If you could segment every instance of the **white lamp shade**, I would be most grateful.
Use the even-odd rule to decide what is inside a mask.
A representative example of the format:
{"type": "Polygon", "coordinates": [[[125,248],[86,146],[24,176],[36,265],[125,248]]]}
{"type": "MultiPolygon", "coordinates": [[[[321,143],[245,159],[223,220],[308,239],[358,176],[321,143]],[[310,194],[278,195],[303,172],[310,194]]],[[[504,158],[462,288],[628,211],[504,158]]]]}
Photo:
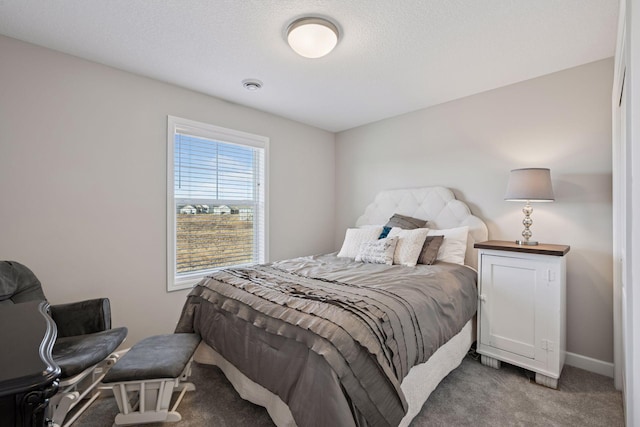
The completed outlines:
{"type": "Polygon", "coordinates": [[[287,31],[287,40],[292,49],[301,56],[308,58],[319,58],[331,52],[336,45],[338,40],[338,32],[337,27],[330,22],[320,18],[303,18],[293,22],[289,27],[287,31]]]}
{"type": "Polygon", "coordinates": [[[504,200],[513,201],[550,202],[555,200],[550,175],[550,169],[542,168],[525,168],[511,170],[504,200]]]}

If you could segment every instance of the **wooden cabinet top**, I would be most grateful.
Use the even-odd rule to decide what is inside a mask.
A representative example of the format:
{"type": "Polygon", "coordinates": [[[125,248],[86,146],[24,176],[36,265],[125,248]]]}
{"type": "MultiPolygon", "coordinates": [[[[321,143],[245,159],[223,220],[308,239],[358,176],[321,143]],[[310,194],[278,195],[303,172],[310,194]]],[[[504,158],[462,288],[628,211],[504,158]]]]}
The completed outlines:
{"type": "Polygon", "coordinates": [[[541,243],[540,244],[531,246],[518,244],[513,241],[489,240],[490,241],[479,242],[474,244],[474,248],[479,249],[486,249],[536,254],[556,256],[564,256],[570,251],[570,245],[547,244],[541,243]]]}

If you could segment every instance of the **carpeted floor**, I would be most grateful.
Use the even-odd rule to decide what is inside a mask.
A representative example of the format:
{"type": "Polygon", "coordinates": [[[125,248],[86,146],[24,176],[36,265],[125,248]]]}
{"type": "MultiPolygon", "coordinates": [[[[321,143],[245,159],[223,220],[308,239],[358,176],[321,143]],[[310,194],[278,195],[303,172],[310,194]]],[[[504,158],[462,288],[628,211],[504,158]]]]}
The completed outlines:
{"type": "MultiPolygon", "coordinates": [[[[468,355],[461,365],[446,377],[433,393],[411,425],[414,426],[624,426],[621,393],[614,389],[612,379],[569,366],[565,366],[556,391],[535,384],[532,373],[506,364],[499,370],[484,366],[472,357],[468,355]]],[[[252,404],[241,399],[217,367],[194,363],[191,379],[198,389],[193,393],[187,393],[178,410],[184,419],[177,425],[185,427],[217,426],[239,426],[256,427],[273,425],[264,408],[252,404]]],[[[98,399],[87,412],[76,421],[75,426],[90,427],[111,427],[117,411],[116,403],[112,396],[105,396],[98,399]]],[[[145,424],[152,427],[164,424],[145,424]]]]}

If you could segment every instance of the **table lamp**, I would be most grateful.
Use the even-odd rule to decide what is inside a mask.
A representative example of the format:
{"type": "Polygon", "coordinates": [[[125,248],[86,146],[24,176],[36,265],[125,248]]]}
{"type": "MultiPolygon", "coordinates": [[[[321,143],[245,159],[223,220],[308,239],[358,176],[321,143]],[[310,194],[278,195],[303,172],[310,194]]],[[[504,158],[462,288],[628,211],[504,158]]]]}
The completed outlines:
{"type": "Polygon", "coordinates": [[[525,206],[522,211],[525,215],[522,223],[525,227],[522,233],[523,239],[516,240],[516,243],[522,245],[538,245],[537,241],[530,240],[532,236],[530,228],[533,223],[531,216],[533,209],[530,202],[551,202],[555,200],[554,197],[550,175],[550,169],[544,168],[523,168],[511,170],[508,182],[507,189],[504,199],[508,201],[525,201],[525,206]]]}

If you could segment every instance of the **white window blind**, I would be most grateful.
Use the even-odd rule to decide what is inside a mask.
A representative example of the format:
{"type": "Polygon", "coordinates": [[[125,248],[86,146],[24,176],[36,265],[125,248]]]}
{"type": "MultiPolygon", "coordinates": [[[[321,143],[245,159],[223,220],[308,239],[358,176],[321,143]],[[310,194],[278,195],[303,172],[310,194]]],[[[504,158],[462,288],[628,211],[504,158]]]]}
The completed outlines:
{"type": "Polygon", "coordinates": [[[168,142],[168,163],[169,281],[169,290],[180,289],[191,286],[209,272],[224,267],[264,262],[266,258],[265,196],[266,186],[265,160],[268,139],[258,136],[173,117],[169,117],[168,142]]]}

